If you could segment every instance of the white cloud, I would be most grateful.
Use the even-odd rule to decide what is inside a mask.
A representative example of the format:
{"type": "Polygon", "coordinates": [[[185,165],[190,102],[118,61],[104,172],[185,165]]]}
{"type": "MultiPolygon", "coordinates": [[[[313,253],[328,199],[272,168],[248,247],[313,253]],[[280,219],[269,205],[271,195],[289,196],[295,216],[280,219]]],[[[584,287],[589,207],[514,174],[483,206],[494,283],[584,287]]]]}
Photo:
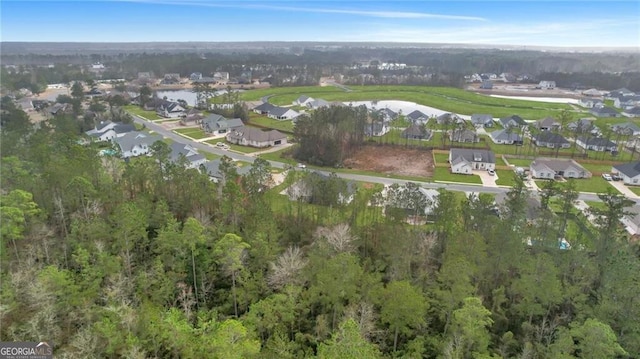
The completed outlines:
{"type": "Polygon", "coordinates": [[[244,3],[240,2],[223,4],[224,3],[215,3],[195,1],[149,0],[118,0],[117,1],[142,3],[166,5],[195,6],[221,8],[255,9],[300,12],[311,13],[340,14],[380,18],[403,19],[435,19],[465,21],[488,21],[485,18],[473,16],[439,14],[420,12],[382,11],[360,10],[325,8],[286,6],[244,3]]]}

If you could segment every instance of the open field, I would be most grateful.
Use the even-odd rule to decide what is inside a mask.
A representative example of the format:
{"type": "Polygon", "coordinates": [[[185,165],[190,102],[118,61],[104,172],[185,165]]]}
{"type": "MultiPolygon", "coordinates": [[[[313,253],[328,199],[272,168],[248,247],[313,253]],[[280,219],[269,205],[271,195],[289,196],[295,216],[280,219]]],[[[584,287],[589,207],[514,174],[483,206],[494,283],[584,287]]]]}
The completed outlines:
{"type": "MultiPolygon", "coordinates": [[[[470,115],[474,113],[488,113],[496,117],[505,117],[513,114],[517,114],[526,119],[539,119],[548,116],[556,116],[563,110],[576,112],[570,105],[566,104],[551,103],[499,98],[474,93],[456,88],[417,86],[350,86],[353,92],[347,92],[335,87],[322,87],[308,86],[302,87],[273,88],[248,91],[242,94],[242,99],[249,101],[256,101],[265,96],[271,96],[269,102],[278,105],[291,105],[296,98],[303,94],[315,98],[322,98],[328,101],[338,101],[342,102],[376,100],[396,100],[413,102],[447,111],[465,115],[470,115]]],[[[588,117],[587,112],[578,112],[577,116],[588,117]]]]}
{"type": "Polygon", "coordinates": [[[161,120],[165,118],[163,118],[157,115],[155,111],[146,111],[136,105],[127,105],[123,107],[127,111],[135,115],[137,115],[151,121],[161,120]]]}
{"type": "Polygon", "coordinates": [[[178,128],[180,129],[175,129],[174,132],[190,137],[197,140],[198,139],[207,138],[205,137],[210,137],[211,135],[206,133],[202,130],[198,128],[178,128]]]}
{"type": "Polygon", "coordinates": [[[407,149],[396,147],[391,147],[363,146],[355,155],[344,161],[344,167],[387,174],[424,177],[432,177],[434,166],[432,152],[414,149],[407,149]]]}
{"type": "Polygon", "coordinates": [[[249,116],[249,124],[253,124],[270,128],[283,131],[287,131],[292,132],[294,128],[294,123],[290,120],[280,121],[273,119],[269,118],[266,116],[257,114],[252,112],[249,116]]]}

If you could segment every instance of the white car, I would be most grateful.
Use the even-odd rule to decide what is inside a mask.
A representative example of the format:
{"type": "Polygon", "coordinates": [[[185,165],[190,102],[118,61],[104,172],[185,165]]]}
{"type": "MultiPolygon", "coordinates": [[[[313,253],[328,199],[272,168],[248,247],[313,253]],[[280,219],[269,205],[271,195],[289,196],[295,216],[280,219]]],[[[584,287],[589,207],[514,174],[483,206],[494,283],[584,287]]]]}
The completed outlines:
{"type": "Polygon", "coordinates": [[[604,173],[602,174],[602,178],[606,180],[607,181],[612,181],[612,178],[610,174],[604,173]]]}
{"type": "Polygon", "coordinates": [[[487,171],[490,176],[494,176],[495,175],[495,171],[490,169],[490,170],[487,171]]]}
{"type": "Polygon", "coordinates": [[[220,148],[218,149],[229,150],[230,148],[230,146],[223,142],[217,142],[215,145],[215,147],[220,148]]]}
{"type": "Polygon", "coordinates": [[[306,168],[306,165],[302,163],[298,163],[297,166],[297,168],[301,168],[302,169],[306,168]]]}

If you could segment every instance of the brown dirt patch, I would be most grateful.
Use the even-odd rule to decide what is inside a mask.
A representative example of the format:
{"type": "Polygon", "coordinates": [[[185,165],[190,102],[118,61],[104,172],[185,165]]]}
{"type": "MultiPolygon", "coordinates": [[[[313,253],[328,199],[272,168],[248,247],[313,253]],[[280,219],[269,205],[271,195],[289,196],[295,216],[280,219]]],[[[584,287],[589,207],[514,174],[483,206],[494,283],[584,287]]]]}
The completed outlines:
{"type": "Polygon", "coordinates": [[[344,165],[349,168],[388,174],[411,176],[432,177],[434,168],[433,154],[429,151],[390,146],[364,146],[348,159],[344,161],[344,165]]]}

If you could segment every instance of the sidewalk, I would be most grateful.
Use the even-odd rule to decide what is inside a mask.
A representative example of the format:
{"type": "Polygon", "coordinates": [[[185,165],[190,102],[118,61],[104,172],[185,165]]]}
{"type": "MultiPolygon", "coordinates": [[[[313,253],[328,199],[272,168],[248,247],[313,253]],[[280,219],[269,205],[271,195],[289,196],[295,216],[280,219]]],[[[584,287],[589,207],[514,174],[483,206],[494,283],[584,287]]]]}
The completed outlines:
{"type": "Polygon", "coordinates": [[[262,151],[253,152],[248,154],[247,155],[255,157],[256,156],[262,154],[274,152],[291,147],[295,144],[291,143],[287,143],[287,144],[276,146],[274,146],[262,151]]]}
{"type": "Polygon", "coordinates": [[[640,196],[639,196],[632,191],[621,181],[610,181],[609,184],[611,185],[624,195],[627,197],[635,200],[640,199],[640,196]]]}

